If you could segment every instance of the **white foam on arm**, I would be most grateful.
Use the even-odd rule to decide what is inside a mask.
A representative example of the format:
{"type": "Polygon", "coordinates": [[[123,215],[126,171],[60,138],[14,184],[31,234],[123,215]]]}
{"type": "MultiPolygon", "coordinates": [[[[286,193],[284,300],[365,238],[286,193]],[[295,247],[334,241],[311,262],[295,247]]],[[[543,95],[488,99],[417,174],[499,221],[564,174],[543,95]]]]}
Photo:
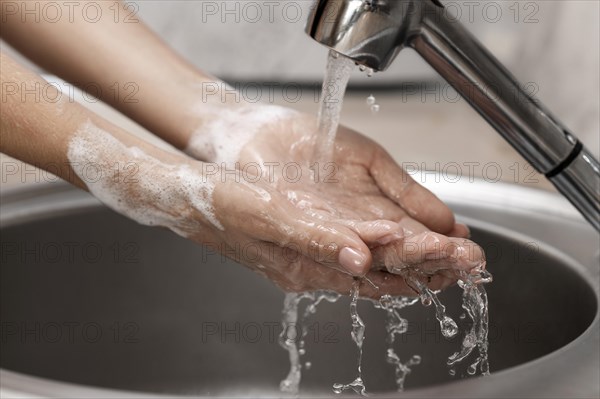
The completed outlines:
{"type": "Polygon", "coordinates": [[[90,192],[108,207],[144,225],[156,225],[166,227],[179,234],[187,237],[194,229],[203,227],[199,219],[200,214],[208,223],[221,230],[225,229],[215,215],[212,198],[215,185],[214,181],[203,175],[201,170],[196,170],[187,163],[166,163],[136,146],[128,146],[106,131],[88,120],[81,124],[70,140],[67,155],[73,170],[85,184],[90,192]],[[122,173],[125,168],[132,173],[122,173]]]}

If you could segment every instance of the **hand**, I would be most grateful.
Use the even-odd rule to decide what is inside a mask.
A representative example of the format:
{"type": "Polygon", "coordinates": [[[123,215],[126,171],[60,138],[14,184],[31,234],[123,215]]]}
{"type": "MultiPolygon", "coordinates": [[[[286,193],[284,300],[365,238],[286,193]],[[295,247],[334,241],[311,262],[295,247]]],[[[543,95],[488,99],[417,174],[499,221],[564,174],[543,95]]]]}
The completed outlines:
{"type": "Polygon", "coordinates": [[[279,107],[243,105],[235,109],[223,110],[192,137],[186,152],[196,157],[216,162],[221,168],[213,173],[220,182],[214,192],[215,215],[225,228],[222,241],[240,246],[256,245],[256,259],[238,259],[288,291],[329,289],[348,294],[351,287],[353,275],[365,276],[373,284],[362,284],[361,295],[376,297],[386,294],[399,295],[415,295],[415,286],[406,282],[405,277],[418,278],[432,289],[442,289],[454,283],[462,272],[480,272],[485,266],[484,254],[480,247],[467,239],[469,231],[466,226],[455,223],[452,212],[428,190],[419,185],[402,170],[381,147],[362,135],[341,126],[338,132],[331,164],[311,165],[310,160],[322,138],[315,136],[316,122],[313,117],[279,107]]]}
{"type": "MultiPolygon", "coordinates": [[[[353,275],[364,275],[379,288],[363,283],[363,295],[413,294],[402,277],[391,273],[411,274],[430,281],[431,288],[441,288],[455,281],[457,272],[484,268],[483,254],[479,247],[461,238],[469,235],[466,227],[454,223],[451,212],[428,192],[414,183],[379,146],[362,136],[341,127],[334,154],[335,174],[323,164],[317,168],[316,180],[333,179],[317,185],[309,175],[309,160],[316,142],[314,118],[275,107],[246,106],[218,109],[202,102],[199,107],[208,111],[188,149],[190,154],[198,155],[200,159],[241,164],[232,176],[228,170],[162,151],[134,138],[74,103],[48,101],[61,96],[53,87],[41,101],[23,101],[19,94],[9,95],[2,111],[2,151],[60,176],[87,189],[112,208],[144,224],[162,225],[205,245],[211,245],[264,274],[287,290],[331,289],[347,294],[353,275]],[[136,176],[128,182],[124,176],[114,175],[114,165],[135,167],[136,176]],[[258,181],[247,168],[252,162],[278,162],[277,168],[263,163],[258,181]],[[296,182],[283,172],[294,163],[300,165],[301,179],[296,182]],[[104,172],[100,179],[87,179],[85,166],[101,167],[104,172]],[[252,254],[255,242],[261,252],[252,254]]],[[[105,99],[133,119],[178,147],[186,142],[189,124],[195,128],[199,86],[215,82],[177,57],[140,24],[118,24],[107,29],[105,24],[56,24],[28,24],[13,18],[6,39],[55,73],[75,82],[100,82],[105,99]],[[118,101],[109,96],[111,82],[131,80],[132,75],[140,87],[140,101],[118,101]],[[89,51],[77,51],[97,42],[104,42],[102,56],[89,58],[89,51]],[[112,60],[123,60],[128,68],[114,68],[112,60]],[[136,48],[145,48],[144,57],[132,57],[136,48]]],[[[1,80],[21,87],[47,87],[46,82],[2,55],[1,80]]]]}

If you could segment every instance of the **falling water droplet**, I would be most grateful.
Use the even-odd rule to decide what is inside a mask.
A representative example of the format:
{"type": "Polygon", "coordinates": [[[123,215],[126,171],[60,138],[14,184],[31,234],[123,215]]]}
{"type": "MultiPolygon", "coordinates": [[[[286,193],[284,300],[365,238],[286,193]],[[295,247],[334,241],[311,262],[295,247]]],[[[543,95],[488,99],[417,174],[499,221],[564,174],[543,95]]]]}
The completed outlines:
{"type": "Polygon", "coordinates": [[[474,283],[477,284],[484,284],[489,283],[493,281],[493,277],[489,272],[485,270],[481,270],[478,276],[474,277],[474,283]]]}
{"type": "Polygon", "coordinates": [[[336,393],[340,393],[344,390],[352,390],[361,395],[366,397],[366,388],[362,379],[362,356],[363,344],[365,336],[365,325],[358,313],[357,305],[361,279],[355,277],[351,292],[350,314],[351,314],[352,327],[351,336],[358,350],[357,369],[358,375],[354,381],[348,384],[333,384],[333,391],[336,393]]]}
{"type": "Polygon", "coordinates": [[[308,370],[312,367],[312,363],[307,361],[305,364],[305,369],[308,370]]]}
{"type": "Polygon", "coordinates": [[[299,355],[304,355],[306,353],[305,349],[299,349],[298,351],[299,355]]]}
{"type": "Polygon", "coordinates": [[[366,66],[362,65],[359,65],[359,69],[362,73],[363,72],[366,70],[366,66]]]}
{"type": "Polygon", "coordinates": [[[480,361],[476,361],[476,362],[472,364],[468,367],[467,372],[469,375],[473,375],[475,374],[477,370],[477,366],[479,362],[480,361]]]}
{"type": "Polygon", "coordinates": [[[428,307],[432,305],[432,299],[426,295],[422,295],[420,298],[423,306],[428,307]]]}
{"type": "Polygon", "coordinates": [[[367,77],[369,77],[369,78],[373,76],[374,72],[375,71],[371,68],[367,68],[367,77]]]}
{"type": "Polygon", "coordinates": [[[298,349],[294,341],[288,334],[288,327],[291,326],[296,325],[298,320],[298,303],[304,296],[301,294],[289,293],[285,295],[282,324],[283,328],[279,336],[279,344],[288,351],[290,362],[290,370],[288,376],[280,384],[280,390],[284,392],[297,393],[301,377],[301,366],[300,368],[298,349]]]}
{"type": "Polygon", "coordinates": [[[391,296],[389,295],[384,295],[380,298],[379,303],[379,305],[384,309],[390,309],[393,304],[393,301],[391,296]]]}
{"type": "Polygon", "coordinates": [[[380,110],[380,105],[378,104],[373,104],[371,107],[371,111],[374,113],[378,113],[380,110]]]}
{"type": "Polygon", "coordinates": [[[441,324],[442,333],[445,338],[451,338],[455,336],[458,332],[458,327],[456,323],[450,317],[446,316],[445,316],[441,324]]]}
{"type": "Polygon", "coordinates": [[[376,101],[375,97],[371,94],[372,95],[368,96],[366,101],[367,105],[371,106],[375,104],[376,101]]]}
{"type": "Polygon", "coordinates": [[[413,365],[418,365],[420,364],[422,360],[421,356],[417,355],[413,355],[411,359],[410,360],[410,364],[413,365]]]}
{"type": "Polygon", "coordinates": [[[343,390],[344,385],[339,383],[335,383],[334,385],[333,383],[333,392],[337,394],[341,394],[343,390]]]}
{"type": "Polygon", "coordinates": [[[455,376],[456,374],[455,368],[454,370],[453,368],[449,370],[449,375],[451,376],[455,376]]]}

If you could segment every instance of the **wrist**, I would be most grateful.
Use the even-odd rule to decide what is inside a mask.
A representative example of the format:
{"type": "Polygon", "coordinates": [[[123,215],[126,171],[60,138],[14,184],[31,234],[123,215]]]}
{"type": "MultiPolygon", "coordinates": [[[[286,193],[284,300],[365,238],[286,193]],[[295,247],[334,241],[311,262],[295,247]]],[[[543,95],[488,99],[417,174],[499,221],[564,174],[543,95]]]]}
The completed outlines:
{"type": "Polygon", "coordinates": [[[166,227],[186,237],[209,228],[223,228],[212,212],[212,194],[214,187],[214,179],[207,171],[205,165],[180,154],[172,153],[158,148],[116,129],[109,124],[95,123],[88,120],[74,133],[68,144],[67,157],[74,172],[92,194],[110,208],[142,224],[166,227]]]}

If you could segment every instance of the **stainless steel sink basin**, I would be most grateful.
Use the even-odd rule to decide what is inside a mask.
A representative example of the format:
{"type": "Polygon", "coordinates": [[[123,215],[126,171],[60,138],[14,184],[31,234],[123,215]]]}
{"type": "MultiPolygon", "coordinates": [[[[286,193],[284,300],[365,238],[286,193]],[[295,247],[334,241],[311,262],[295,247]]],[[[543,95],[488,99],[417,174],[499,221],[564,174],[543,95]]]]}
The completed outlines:
{"type": "MultiPolygon", "coordinates": [[[[277,387],[289,370],[287,354],[277,345],[283,294],[263,278],[205,248],[186,241],[165,230],[137,225],[101,206],[92,197],[65,184],[50,184],[23,190],[2,192],[1,221],[1,308],[2,336],[0,356],[2,397],[18,394],[66,397],[122,397],[152,394],[214,396],[282,396],[277,387]]],[[[473,238],[487,250],[489,269],[496,279],[488,288],[490,308],[490,361],[492,376],[481,378],[450,377],[445,358],[459,347],[459,337],[447,342],[441,335],[432,309],[416,305],[402,313],[410,322],[409,332],[395,345],[402,359],[419,353],[423,362],[407,377],[405,393],[396,394],[392,367],[385,362],[384,313],[365,301],[358,307],[367,325],[363,371],[368,390],[376,397],[599,397],[598,374],[600,370],[598,302],[599,237],[566,201],[553,194],[507,185],[478,182],[467,184],[438,184],[430,187],[473,227],[473,238]]],[[[330,389],[333,382],[350,382],[355,376],[355,350],[351,343],[348,301],[343,299],[334,304],[322,304],[316,314],[305,321],[309,326],[305,359],[313,365],[303,373],[301,396],[334,396],[330,389]]],[[[456,286],[440,295],[452,316],[459,322],[461,291],[456,286]]]]}

